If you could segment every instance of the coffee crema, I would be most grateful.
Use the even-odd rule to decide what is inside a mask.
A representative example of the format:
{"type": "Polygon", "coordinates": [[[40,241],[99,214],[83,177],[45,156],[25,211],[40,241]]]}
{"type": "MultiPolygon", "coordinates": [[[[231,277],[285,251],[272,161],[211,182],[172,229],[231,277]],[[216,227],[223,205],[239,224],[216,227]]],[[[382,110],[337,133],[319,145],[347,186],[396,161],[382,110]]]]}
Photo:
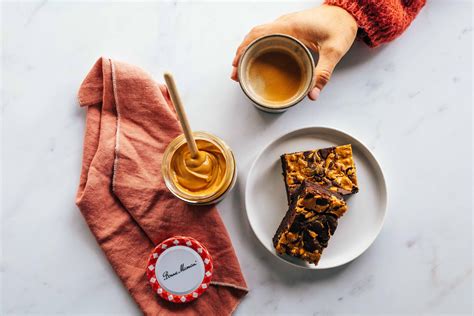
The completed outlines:
{"type": "Polygon", "coordinates": [[[287,52],[279,50],[271,50],[262,53],[253,59],[249,64],[248,73],[250,84],[255,93],[265,100],[276,104],[280,103],[284,104],[294,97],[298,95],[303,88],[304,90],[305,81],[304,74],[297,60],[287,52]]]}

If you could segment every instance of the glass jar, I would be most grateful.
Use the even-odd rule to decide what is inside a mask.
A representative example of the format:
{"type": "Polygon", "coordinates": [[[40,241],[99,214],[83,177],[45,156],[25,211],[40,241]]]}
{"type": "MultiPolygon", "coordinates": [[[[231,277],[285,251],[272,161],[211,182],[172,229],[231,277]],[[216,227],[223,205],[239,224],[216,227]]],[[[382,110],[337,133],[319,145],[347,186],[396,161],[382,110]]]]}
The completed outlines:
{"type": "Polygon", "coordinates": [[[203,195],[194,195],[184,191],[180,187],[175,184],[171,165],[172,157],[180,147],[186,144],[186,140],[183,133],[170,142],[164,153],[162,161],[162,173],[166,186],[173,195],[189,204],[198,205],[206,205],[218,202],[232,189],[236,181],[237,176],[235,159],[230,147],[219,138],[207,132],[197,131],[193,133],[195,140],[203,140],[209,142],[218,148],[222,153],[224,157],[226,166],[224,176],[222,181],[215,192],[203,195]]]}

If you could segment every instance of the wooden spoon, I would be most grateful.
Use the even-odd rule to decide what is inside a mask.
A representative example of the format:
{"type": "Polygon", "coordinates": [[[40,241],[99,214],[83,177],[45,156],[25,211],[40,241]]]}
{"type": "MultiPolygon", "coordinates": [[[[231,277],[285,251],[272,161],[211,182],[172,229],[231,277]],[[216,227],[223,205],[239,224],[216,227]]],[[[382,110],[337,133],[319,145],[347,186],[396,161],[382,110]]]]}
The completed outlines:
{"type": "Polygon", "coordinates": [[[164,78],[167,85],[170,96],[175,108],[178,115],[179,120],[184,133],[188,147],[191,153],[191,157],[198,160],[205,159],[205,153],[198,150],[188,119],[181,100],[173,77],[171,73],[164,73],[164,78]]]}

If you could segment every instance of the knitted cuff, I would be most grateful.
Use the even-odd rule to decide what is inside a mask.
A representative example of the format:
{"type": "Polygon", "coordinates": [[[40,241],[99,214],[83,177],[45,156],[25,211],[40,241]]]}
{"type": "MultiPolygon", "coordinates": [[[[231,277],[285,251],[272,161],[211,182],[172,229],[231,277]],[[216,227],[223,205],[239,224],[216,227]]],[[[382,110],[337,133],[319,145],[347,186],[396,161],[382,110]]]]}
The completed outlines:
{"type": "Polygon", "coordinates": [[[425,3],[425,0],[325,0],[325,4],[337,6],[342,8],[349,12],[356,20],[359,28],[358,37],[371,47],[375,47],[383,43],[388,42],[396,38],[406,29],[425,3]]]}

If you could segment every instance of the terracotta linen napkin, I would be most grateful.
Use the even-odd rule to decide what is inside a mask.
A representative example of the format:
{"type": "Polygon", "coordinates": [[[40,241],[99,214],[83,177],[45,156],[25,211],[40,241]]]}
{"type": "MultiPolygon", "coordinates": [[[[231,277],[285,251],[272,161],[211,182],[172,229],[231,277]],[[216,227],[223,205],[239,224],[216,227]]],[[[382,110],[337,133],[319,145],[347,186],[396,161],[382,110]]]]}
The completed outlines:
{"type": "Polygon", "coordinates": [[[165,86],[158,84],[146,73],[137,67],[101,57],[95,64],[81,85],[78,95],[80,106],[87,107],[87,115],[81,176],[76,202],[86,221],[112,266],[143,312],[148,315],[184,314],[189,315],[222,315],[231,314],[248,290],[228,234],[215,206],[190,206],[174,197],[166,188],[161,175],[161,163],[163,152],[170,141],[182,133],[165,86]],[[183,235],[195,238],[207,247],[214,261],[214,275],[209,289],[197,300],[184,304],[169,303],[157,296],[150,287],[145,274],[148,256],[156,244],[175,235],[183,235]]]}

